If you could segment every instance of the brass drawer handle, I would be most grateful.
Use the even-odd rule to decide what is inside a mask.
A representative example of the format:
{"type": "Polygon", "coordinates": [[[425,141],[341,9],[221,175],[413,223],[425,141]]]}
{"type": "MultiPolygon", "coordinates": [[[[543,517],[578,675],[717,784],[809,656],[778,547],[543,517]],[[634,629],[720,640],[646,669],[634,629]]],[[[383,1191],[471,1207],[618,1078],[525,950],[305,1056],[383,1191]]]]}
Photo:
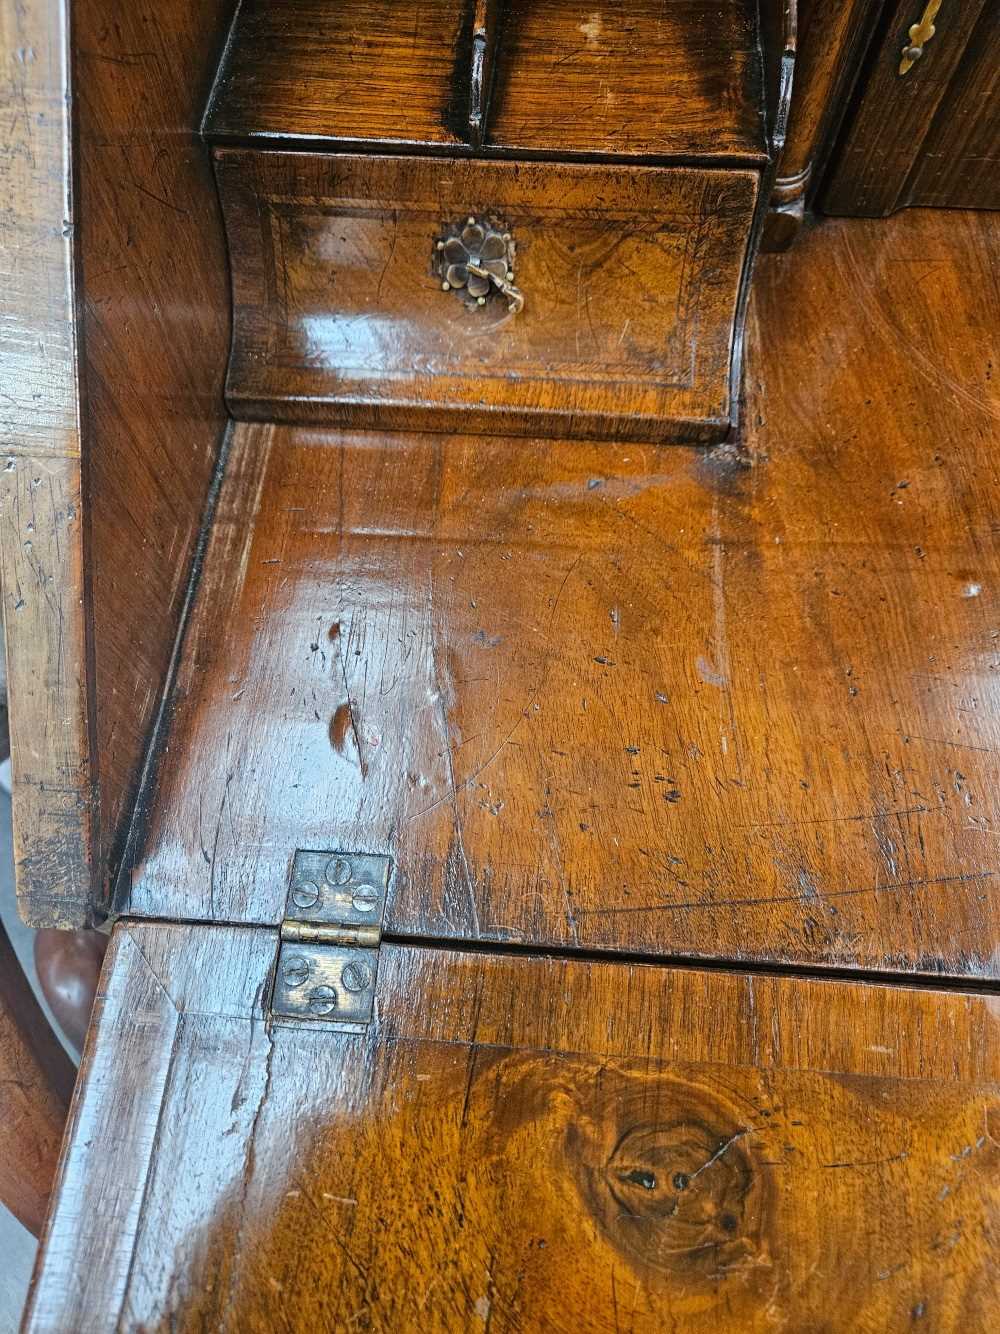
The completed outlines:
{"type": "Polygon", "coordinates": [[[507,298],[509,313],[514,316],[524,308],[525,296],[514,284],[514,260],[516,247],[511,234],[494,221],[469,216],[465,221],[451,226],[444,238],[437,240],[435,247],[435,265],[444,291],[454,291],[470,305],[485,306],[490,295],[496,292],[507,298]]]}
{"type": "Polygon", "coordinates": [[[936,31],[933,21],[941,8],[942,0],[929,0],[920,21],[909,28],[909,44],[903,48],[898,72],[900,76],[906,75],[923,54],[925,45],[932,39],[936,31]]]}
{"type": "Polygon", "coordinates": [[[509,280],[514,276],[510,272],[502,278],[496,274],[470,262],[468,266],[470,274],[483,278],[494,284],[498,291],[508,299],[508,311],[512,314],[518,314],[523,308],[525,303],[524,294],[509,280]]]}

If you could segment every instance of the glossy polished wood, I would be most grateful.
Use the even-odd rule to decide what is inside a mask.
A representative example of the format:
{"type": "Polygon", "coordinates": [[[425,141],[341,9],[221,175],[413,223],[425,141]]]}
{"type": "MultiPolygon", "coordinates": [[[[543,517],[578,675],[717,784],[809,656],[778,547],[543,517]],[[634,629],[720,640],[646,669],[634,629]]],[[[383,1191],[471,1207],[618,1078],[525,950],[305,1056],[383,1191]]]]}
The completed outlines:
{"type": "Polygon", "coordinates": [[[89,524],[94,706],[101,817],[100,842],[95,854],[101,900],[106,905],[134,804],[141,768],[166,677],[226,416],[222,390],[229,339],[229,300],[224,236],[211,168],[198,128],[233,12],[231,0],[132,0],[111,18],[105,0],[75,0],[73,7],[80,225],[78,243],[82,289],[88,474],[84,502],[89,524]]]}
{"type": "Polygon", "coordinates": [[[72,241],[75,225],[69,173],[71,133],[68,97],[68,18],[63,0],[35,0],[0,8],[0,218],[0,444],[5,460],[0,479],[0,534],[7,671],[13,706],[10,719],[16,880],[21,911],[28,922],[76,924],[89,920],[92,900],[90,867],[95,837],[84,593],[84,529],[82,519],[81,437],[72,241]]]}
{"type": "Polygon", "coordinates": [[[59,1044],[33,994],[4,929],[0,926],[0,1153],[0,1202],[37,1236],[44,1219],[55,1175],[64,1124],[75,1075],[74,1068],[59,1044]]]}
{"type": "Polygon", "coordinates": [[[755,5],[738,0],[707,4],[702,0],[616,0],[596,6],[588,0],[564,0],[541,4],[534,0],[507,0],[498,49],[496,82],[488,142],[515,152],[542,151],[558,155],[589,154],[699,158],[767,158],[761,113],[763,91],[755,5]]]}
{"type": "MultiPolygon", "coordinates": [[[[611,1],[598,9],[580,0],[507,0],[500,18],[495,77],[483,148],[564,158],[578,154],[661,158],[766,160],[761,109],[763,90],[754,5],[742,0],[611,1]]],[[[434,0],[415,13],[403,6],[366,3],[335,5],[289,0],[246,0],[241,8],[205,128],[213,140],[289,141],[355,148],[415,147],[454,152],[469,144],[468,102],[472,39],[470,6],[457,0],[434,0]]]]}
{"type": "Polygon", "coordinates": [[[173,647],[225,416],[222,389],[229,335],[225,248],[210,164],[196,132],[231,13],[229,0],[131,3],[113,22],[101,0],[74,2],[71,52],[67,6],[54,0],[4,5],[2,19],[2,214],[4,317],[0,435],[7,463],[0,484],[0,544],[4,568],[5,628],[11,685],[15,847],[21,914],[34,926],[84,926],[106,907],[173,647]]]}
{"type": "Polygon", "coordinates": [[[751,331],[747,451],[664,450],[649,446],[352,433],[247,425],[238,429],[178,680],[170,734],[144,850],[132,870],[130,912],[163,917],[278,922],[291,859],[297,847],[387,852],[395,862],[386,927],[403,934],[997,978],[995,616],[999,572],[992,551],[998,399],[990,368],[993,217],[913,213],[884,225],[831,224],[807,235],[789,260],[762,264],[751,331]],[[934,283],[901,281],[932,267],[934,283]]]}
{"type": "Polygon", "coordinates": [[[893,0],[881,30],[881,42],[820,199],[825,212],[858,216],[884,216],[902,207],[920,205],[1000,209],[1000,175],[996,165],[1000,150],[1000,8],[989,0],[950,0],[935,19],[935,34],[924,46],[924,53],[902,77],[899,72],[901,52],[909,43],[909,27],[918,22],[925,6],[912,0],[893,0]]]}
{"type": "Polygon", "coordinates": [[[226,397],[235,416],[389,428],[481,430],[671,440],[719,440],[730,429],[730,386],[737,303],[759,183],[757,172],[499,163],[221,151],[216,160],[233,264],[235,334],[226,397]],[[515,315],[499,291],[481,309],[443,286],[433,258],[444,227],[472,216],[493,218],[517,246],[512,278],[524,295],[524,309],[515,315]]]}
{"type": "Polygon", "coordinates": [[[78,1053],[82,1049],[96,993],[102,963],[109,939],[103,932],[92,930],[67,931],[43,928],[35,933],[33,950],[36,970],[44,997],[66,1037],[78,1053]]]}
{"type": "Polygon", "coordinates": [[[460,65],[469,54],[461,49],[467,7],[459,0],[427,0],[417,12],[403,5],[364,1],[332,5],[323,0],[248,0],[240,6],[233,35],[205,121],[205,131],[211,138],[324,140],[353,145],[443,146],[450,149],[461,143],[467,130],[467,105],[462,104],[460,65]]]}
{"type": "Polygon", "coordinates": [[[1000,1298],[993,1245],[1000,1209],[1000,1047],[994,997],[793,979],[383,946],[376,1019],[364,1037],[265,1023],[262,1010],[277,939],[266,929],[123,923],[116,930],[59,1190],[26,1323],[29,1333],[95,1328],[253,1331],[337,1329],[519,1329],[850,1330],[987,1331],[1000,1298]],[[102,1151],[100,1130],[115,1125],[115,1155],[102,1151]]]}

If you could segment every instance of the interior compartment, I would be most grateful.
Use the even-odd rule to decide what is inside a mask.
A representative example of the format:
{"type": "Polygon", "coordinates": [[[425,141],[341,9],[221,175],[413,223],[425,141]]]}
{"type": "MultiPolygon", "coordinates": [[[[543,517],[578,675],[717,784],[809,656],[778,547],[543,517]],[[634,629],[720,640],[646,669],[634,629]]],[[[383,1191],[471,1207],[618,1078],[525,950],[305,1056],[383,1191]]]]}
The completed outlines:
{"type": "MultiPolygon", "coordinates": [[[[566,157],[580,154],[681,160],[738,158],[763,162],[768,156],[762,114],[762,69],[755,0],[614,0],[599,6],[580,0],[510,0],[500,8],[495,73],[484,150],[566,157]]],[[[431,0],[418,6],[371,1],[349,5],[312,0],[243,0],[204,127],[214,142],[298,141],[310,147],[423,146],[428,150],[457,151],[469,140],[464,120],[471,66],[471,6],[460,0],[431,0]]]]}

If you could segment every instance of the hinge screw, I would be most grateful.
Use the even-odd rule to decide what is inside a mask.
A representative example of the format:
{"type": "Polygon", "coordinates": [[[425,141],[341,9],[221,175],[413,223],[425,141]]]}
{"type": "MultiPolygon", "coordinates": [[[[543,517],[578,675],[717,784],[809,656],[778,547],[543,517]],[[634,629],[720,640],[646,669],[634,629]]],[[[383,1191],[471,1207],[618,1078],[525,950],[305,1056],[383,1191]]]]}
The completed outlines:
{"type": "Polygon", "coordinates": [[[366,964],[356,961],[351,961],[346,964],[342,971],[341,978],[342,984],[349,992],[356,993],[364,991],[370,987],[372,980],[371,972],[366,964]]]}
{"type": "Polygon", "coordinates": [[[309,964],[303,956],[295,955],[285,961],[282,971],[283,980],[290,989],[300,986],[308,979],[310,972],[309,964]]]}
{"type": "Polygon", "coordinates": [[[332,988],[325,986],[315,987],[309,994],[308,1003],[310,1011],[317,1016],[323,1016],[332,1012],[337,1006],[336,992],[332,988]]]}
{"type": "Polygon", "coordinates": [[[350,862],[344,858],[332,858],[327,864],[325,870],[325,877],[331,885],[338,887],[346,884],[352,879],[353,869],[350,862]]]}
{"type": "Polygon", "coordinates": [[[320,898],[320,890],[318,885],[311,881],[305,881],[293,888],[291,895],[292,902],[299,908],[305,910],[312,908],[317,904],[320,898]]]}
{"type": "Polygon", "coordinates": [[[359,912],[369,913],[375,911],[379,902],[379,892],[373,885],[361,884],[354,892],[352,899],[352,907],[359,912]]]}

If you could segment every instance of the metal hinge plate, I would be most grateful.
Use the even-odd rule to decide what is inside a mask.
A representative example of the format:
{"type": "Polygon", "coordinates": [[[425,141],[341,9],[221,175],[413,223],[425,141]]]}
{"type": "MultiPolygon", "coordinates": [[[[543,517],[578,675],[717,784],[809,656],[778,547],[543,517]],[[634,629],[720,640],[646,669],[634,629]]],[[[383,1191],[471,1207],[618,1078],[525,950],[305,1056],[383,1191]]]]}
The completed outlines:
{"type": "Polygon", "coordinates": [[[374,854],[337,851],[298,851],[295,855],[289,884],[272,999],[272,1013],[275,1017],[323,1022],[328,1026],[354,1031],[368,1023],[373,1015],[380,944],[390,866],[389,857],[374,854]]]}

